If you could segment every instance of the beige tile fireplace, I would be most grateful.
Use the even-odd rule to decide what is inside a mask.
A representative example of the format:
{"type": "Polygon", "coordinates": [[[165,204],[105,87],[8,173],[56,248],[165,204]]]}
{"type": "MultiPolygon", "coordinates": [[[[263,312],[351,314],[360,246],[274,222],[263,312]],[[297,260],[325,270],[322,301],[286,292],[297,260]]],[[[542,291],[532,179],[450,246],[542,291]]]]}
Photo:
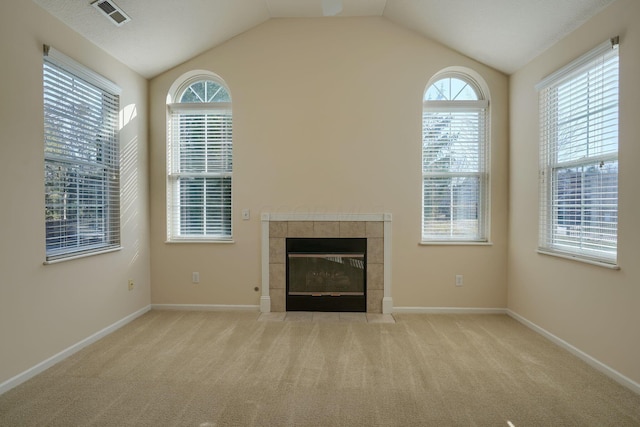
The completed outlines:
{"type": "Polygon", "coordinates": [[[263,213],[261,217],[262,225],[262,293],[260,306],[261,312],[286,312],[286,261],[285,257],[286,247],[286,238],[367,238],[367,313],[392,313],[393,307],[391,293],[391,214],[314,214],[284,213],[263,213]]]}

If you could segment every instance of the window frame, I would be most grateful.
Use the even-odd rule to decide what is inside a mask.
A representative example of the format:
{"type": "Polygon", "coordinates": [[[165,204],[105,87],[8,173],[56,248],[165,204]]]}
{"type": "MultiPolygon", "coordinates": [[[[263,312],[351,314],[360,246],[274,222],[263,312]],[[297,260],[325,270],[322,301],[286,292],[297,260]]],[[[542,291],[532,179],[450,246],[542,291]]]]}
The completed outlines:
{"type": "Polygon", "coordinates": [[[44,44],[43,49],[44,168],[45,206],[45,265],[53,263],[120,250],[121,246],[120,214],[121,200],[120,187],[119,104],[122,91],[116,84],[51,47],[44,44]],[[64,171],[64,178],[56,179],[47,170],[54,170],[64,171]],[[68,108],[79,108],[84,114],[68,114],[68,108]],[[69,189],[71,175],[75,177],[75,193],[69,189]],[[58,193],[64,193],[62,197],[66,201],[62,207],[55,201],[60,198],[58,193]],[[97,132],[93,139],[87,139],[90,132],[97,132]],[[67,194],[75,200],[71,206],[67,194]],[[64,216],[60,219],[49,219],[53,216],[64,216]],[[81,228],[92,232],[80,233],[81,228]]]}
{"type": "Polygon", "coordinates": [[[618,251],[617,237],[618,229],[619,171],[618,167],[619,149],[619,67],[618,37],[613,37],[545,78],[535,86],[539,93],[539,226],[538,253],[565,258],[617,269],[618,251]],[[562,116],[564,122],[573,123],[579,120],[586,121],[588,130],[592,128],[592,121],[599,124],[582,139],[571,137],[570,144],[559,148],[562,130],[560,107],[571,104],[571,109],[562,116]],[[580,199],[570,206],[567,197],[561,197],[560,180],[556,175],[563,170],[576,176],[568,181],[579,193],[580,199]],[[586,111],[576,109],[574,99],[581,97],[588,99],[604,99],[604,95],[615,95],[615,99],[602,108],[592,111],[589,103],[586,111]],[[615,215],[613,247],[608,241],[607,229],[611,229],[611,221],[602,220],[600,225],[593,231],[589,231],[590,213],[596,211],[610,218],[612,211],[615,215]],[[602,171],[606,166],[610,171],[615,162],[615,176],[602,174],[602,178],[594,186],[589,186],[590,179],[589,172],[594,167],[602,171]],[[570,220],[578,224],[575,238],[569,234],[566,227],[560,227],[568,221],[565,217],[570,208],[579,213],[570,220]],[[602,74],[595,81],[600,85],[608,78],[614,78],[614,86],[606,88],[592,84],[590,73],[602,74]],[[586,149],[586,154],[578,158],[559,159],[561,149],[567,153],[586,149]],[[594,137],[590,135],[606,130],[615,133],[615,151],[611,151],[611,135],[594,137]],[[562,88],[570,84],[573,88],[563,97],[562,88]],[[605,63],[614,58],[612,68],[605,68],[605,63]],[[610,190],[611,176],[615,179],[615,190],[610,190]],[[595,193],[599,202],[594,204],[589,203],[595,193]],[[598,154],[591,154],[592,147],[602,152],[598,154]],[[611,211],[613,195],[615,198],[615,207],[611,211]],[[615,129],[608,129],[611,124],[615,124],[615,129]],[[600,233],[598,238],[588,236],[600,233]],[[607,118],[612,113],[616,119],[607,118]],[[577,92],[573,87],[581,89],[577,92]],[[607,194],[607,198],[600,195],[607,194]]]}
{"type": "Polygon", "coordinates": [[[231,93],[225,81],[214,73],[206,72],[188,73],[188,78],[178,79],[167,99],[167,161],[166,172],[167,186],[166,243],[233,243],[233,134],[232,127],[233,117],[231,93]],[[176,126],[181,115],[201,115],[228,116],[229,131],[228,140],[229,149],[228,170],[194,172],[181,171],[180,136],[180,126],[176,126]],[[203,179],[203,194],[207,192],[206,187],[207,183],[213,180],[220,180],[222,189],[228,180],[228,196],[221,210],[229,213],[221,213],[220,229],[225,229],[219,233],[207,233],[206,221],[208,208],[207,204],[202,204],[203,226],[202,233],[186,233],[182,232],[186,220],[183,216],[182,204],[180,198],[180,180],[185,178],[189,179],[203,179]],[[211,82],[223,88],[229,96],[229,102],[179,102],[186,91],[195,84],[201,82],[211,82]]]}
{"type": "MultiPolygon", "coordinates": [[[[490,245],[490,118],[488,89],[481,77],[471,70],[460,67],[451,67],[438,73],[431,78],[423,94],[422,125],[422,162],[421,245],[490,245]],[[453,171],[449,169],[445,171],[426,170],[425,161],[428,151],[425,134],[425,123],[429,113],[458,115],[472,113],[477,113],[478,137],[478,153],[475,159],[478,167],[471,171],[453,171]],[[467,177],[477,177],[477,203],[476,207],[477,223],[474,227],[474,234],[455,235],[455,219],[451,218],[447,234],[427,233],[429,217],[426,213],[426,178],[463,178],[467,177]],[[426,100],[427,94],[434,85],[445,79],[458,79],[472,89],[475,99],[449,100],[426,100]]],[[[450,216],[455,207],[453,199],[449,202],[450,216]]]]}

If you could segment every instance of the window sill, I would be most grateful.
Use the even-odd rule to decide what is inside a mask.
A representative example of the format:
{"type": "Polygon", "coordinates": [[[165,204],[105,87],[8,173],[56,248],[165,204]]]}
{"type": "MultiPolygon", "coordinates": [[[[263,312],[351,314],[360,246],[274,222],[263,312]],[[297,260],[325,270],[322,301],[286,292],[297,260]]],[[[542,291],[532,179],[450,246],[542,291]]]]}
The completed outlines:
{"type": "Polygon", "coordinates": [[[493,246],[493,242],[471,241],[420,241],[419,244],[421,246],[493,246]]]}
{"type": "Polygon", "coordinates": [[[567,254],[550,251],[542,249],[538,249],[537,253],[544,255],[575,261],[606,268],[614,270],[620,270],[620,266],[618,264],[586,258],[576,255],[567,254]]]}
{"type": "Polygon", "coordinates": [[[75,260],[108,253],[114,252],[122,250],[122,246],[117,246],[119,247],[114,247],[102,250],[97,250],[97,251],[64,257],[51,260],[47,260],[43,262],[43,265],[48,265],[57,264],[63,262],[75,260]]]}
{"type": "Polygon", "coordinates": [[[167,244],[233,244],[236,242],[233,240],[223,240],[201,239],[181,239],[179,240],[168,240],[164,242],[167,244]]]}

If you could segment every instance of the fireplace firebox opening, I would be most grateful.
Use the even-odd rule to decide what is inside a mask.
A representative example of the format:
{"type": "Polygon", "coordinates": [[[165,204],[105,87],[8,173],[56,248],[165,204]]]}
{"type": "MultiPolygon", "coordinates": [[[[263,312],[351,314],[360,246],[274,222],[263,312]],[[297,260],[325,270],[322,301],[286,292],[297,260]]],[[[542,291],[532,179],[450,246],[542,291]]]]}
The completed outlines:
{"type": "Polygon", "coordinates": [[[286,238],[286,311],[358,312],[366,312],[366,260],[367,238],[286,238]]]}

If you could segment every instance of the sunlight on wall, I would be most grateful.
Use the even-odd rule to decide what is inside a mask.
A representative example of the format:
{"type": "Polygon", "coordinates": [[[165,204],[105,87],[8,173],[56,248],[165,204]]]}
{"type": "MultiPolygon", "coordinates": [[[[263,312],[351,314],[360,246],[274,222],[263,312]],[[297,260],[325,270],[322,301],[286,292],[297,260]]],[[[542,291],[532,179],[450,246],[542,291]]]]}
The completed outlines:
{"type": "MultiPolygon", "coordinates": [[[[121,227],[123,240],[128,236],[138,236],[139,230],[139,220],[137,200],[138,196],[138,137],[134,136],[133,138],[125,143],[120,154],[120,188],[121,212],[122,222],[121,227]]],[[[133,264],[139,256],[139,248],[140,244],[137,240],[131,244],[134,248],[134,253],[129,264],[133,264]]]]}
{"type": "MultiPolygon", "coordinates": [[[[140,243],[137,239],[133,242],[125,242],[126,236],[138,236],[140,228],[138,210],[137,198],[139,197],[138,190],[139,179],[138,175],[140,172],[138,166],[138,137],[136,135],[121,146],[121,180],[120,184],[121,192],[121,240],[123,245],[129,245],[133,248],[133,253],[130,265],[134,264],[139,257],[140,243]]],[[[135,107],[128,113],[123,115],[121,111],[121,117],[126,117],[129,124],[135,117],[135,107]]]]}
{"type": "Polygon", "coordinates": [[[120,110],[119,115],[119,130],[122,130],[126,126],[134,119],[137,117],[137,110],[135,104],[129,104],[120,110]]]}

